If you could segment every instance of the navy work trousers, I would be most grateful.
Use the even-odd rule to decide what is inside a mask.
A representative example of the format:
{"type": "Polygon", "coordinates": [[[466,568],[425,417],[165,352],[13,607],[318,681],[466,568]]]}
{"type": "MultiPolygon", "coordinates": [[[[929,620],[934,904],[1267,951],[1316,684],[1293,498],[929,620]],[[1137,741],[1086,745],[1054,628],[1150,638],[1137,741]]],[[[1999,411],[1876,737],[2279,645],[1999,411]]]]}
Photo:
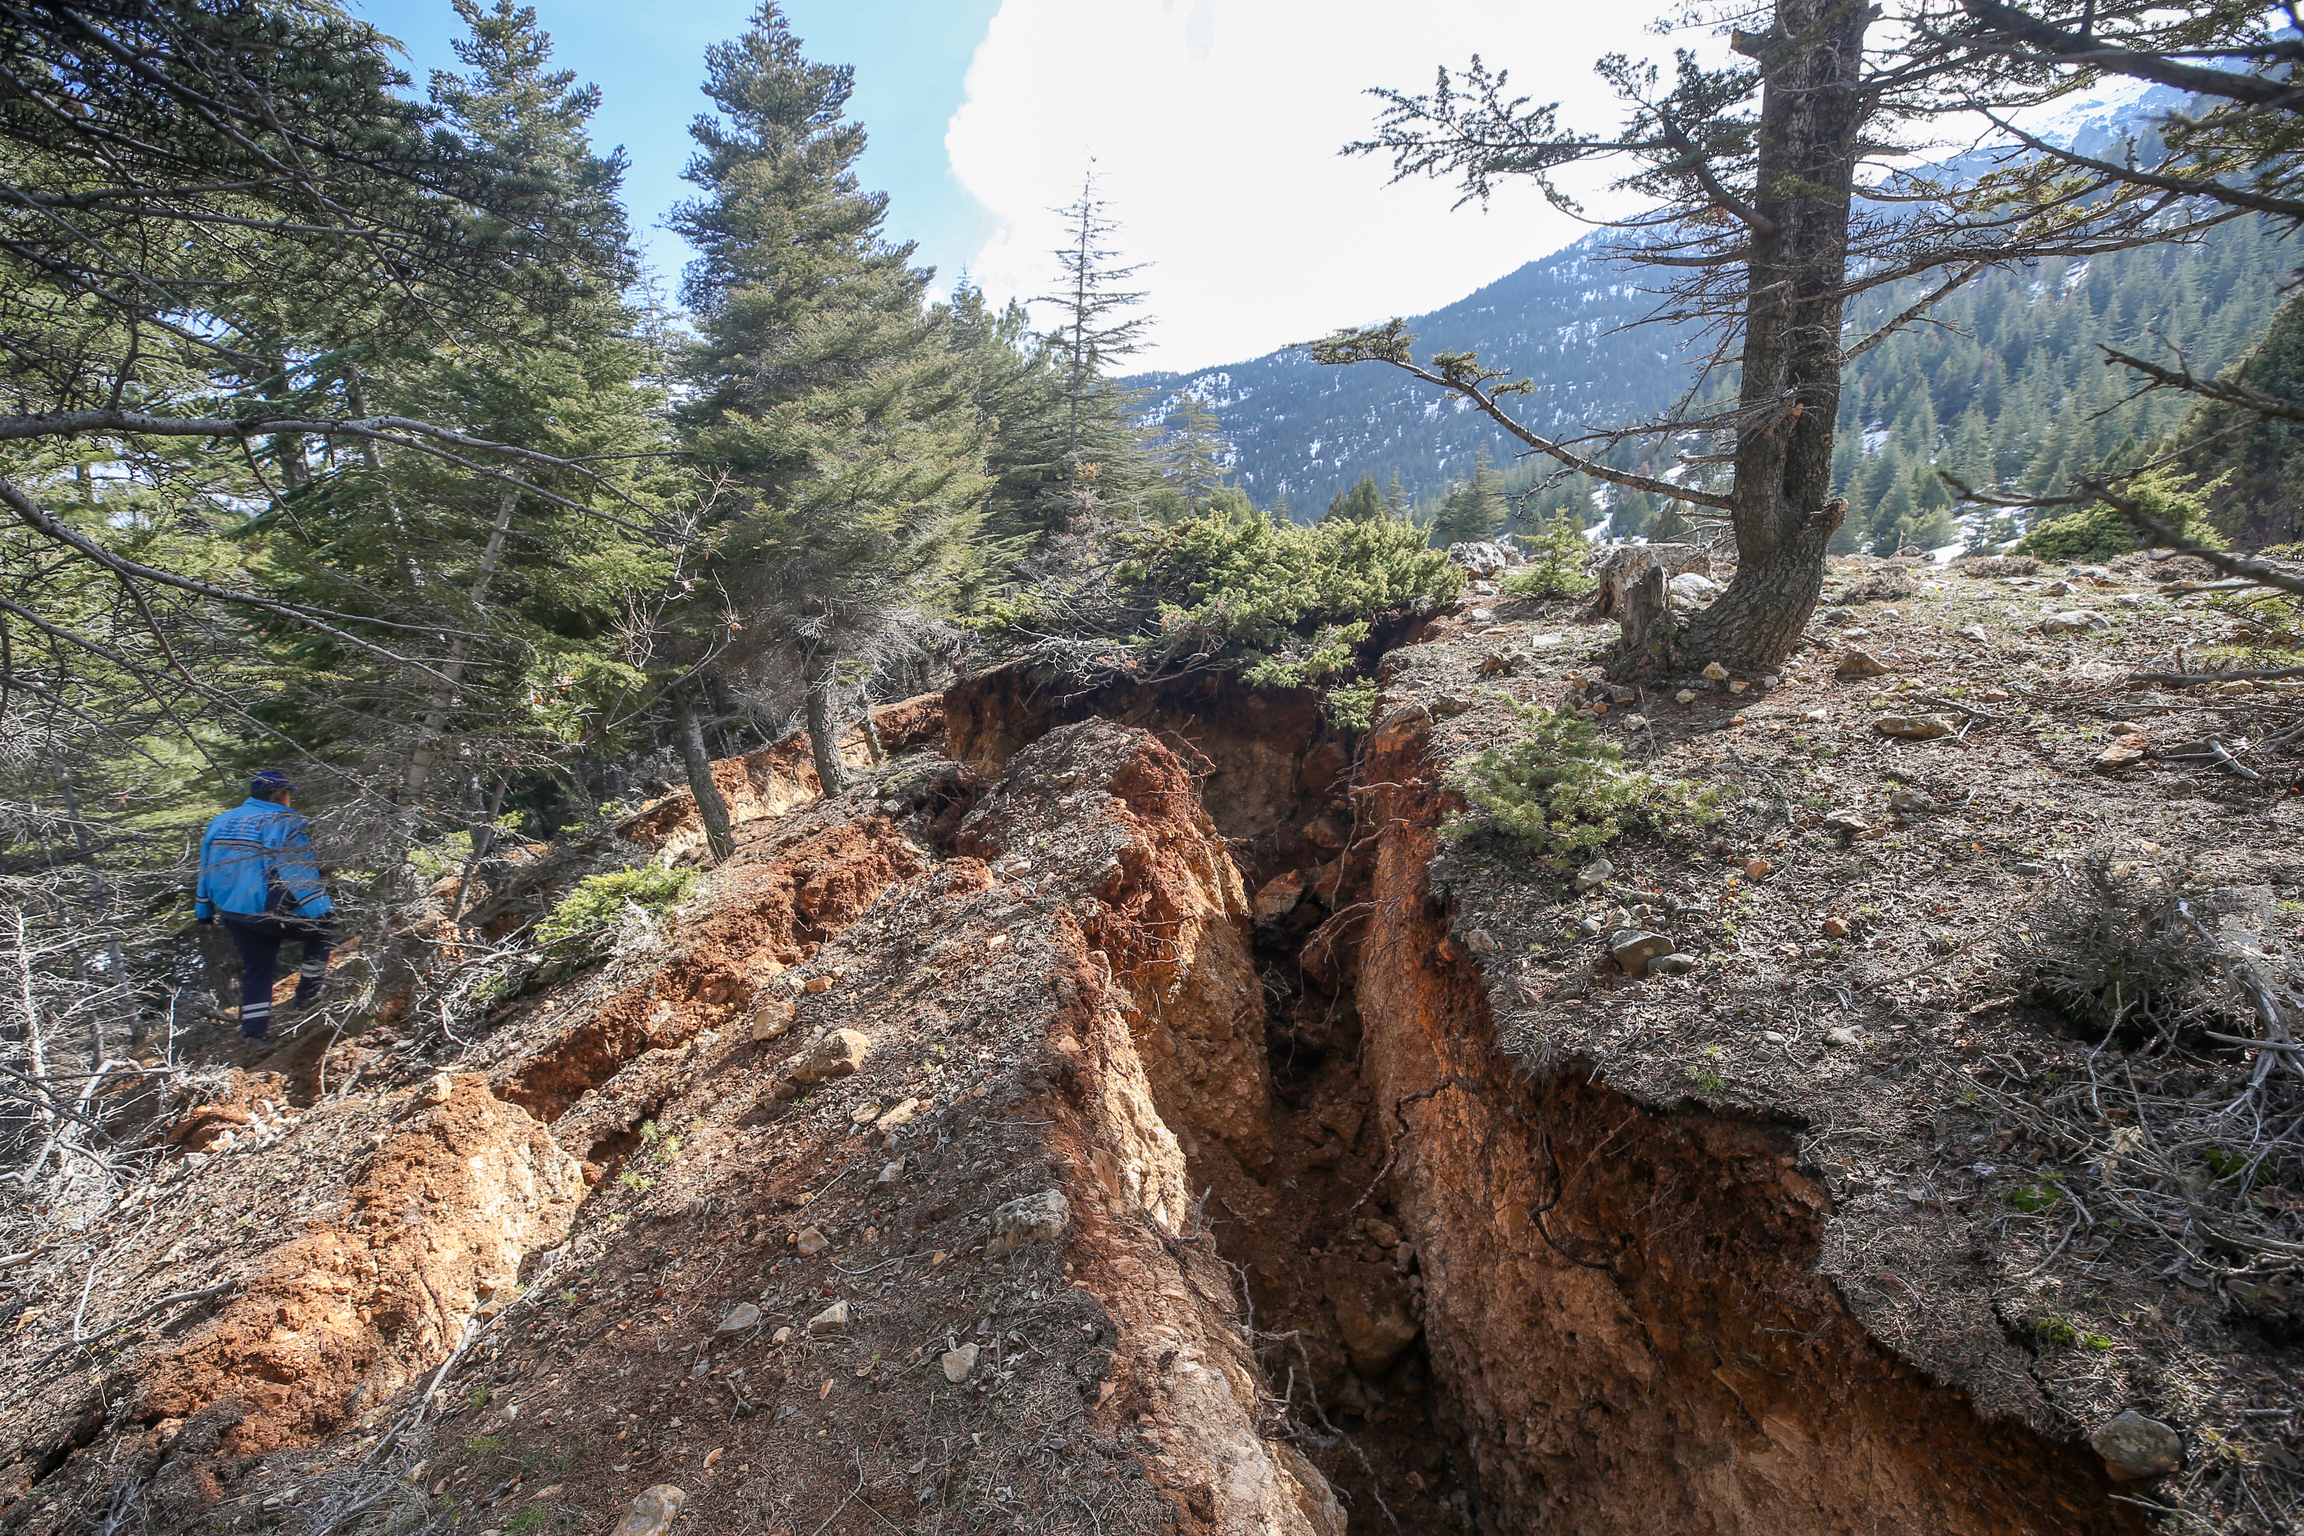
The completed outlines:
{"type": "Polygon", "coordinates": [[[238,950],[243,968],[240,1022],[242,1035],[260,1039],[266,1035],[272,1012],[272,995],[279,951],[284,943],[301,942],[300,979],[316,981],[324,974],[332,940],[332,920],[326,916],[318,919],[263,917],[227,913],[220,915],[238,950]]]}

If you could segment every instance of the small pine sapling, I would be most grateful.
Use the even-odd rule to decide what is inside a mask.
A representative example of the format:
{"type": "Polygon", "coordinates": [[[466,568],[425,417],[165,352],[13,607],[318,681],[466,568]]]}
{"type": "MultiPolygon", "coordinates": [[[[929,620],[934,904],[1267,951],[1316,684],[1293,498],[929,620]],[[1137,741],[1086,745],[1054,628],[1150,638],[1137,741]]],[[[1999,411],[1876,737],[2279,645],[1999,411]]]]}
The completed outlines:
{"type": "Polygon", "coordinates": [[[1506,579],[1501,590],[1506,598],[1545,598],[1584,595],[1597,584],[1587,571],[1591,546],[1568,513],[1564,509],[1550,516],[1534,536],[1522,535],[1520,541],[1529,554],[1529,564],[1506,579]]]}
{"type": "Polygon", "coordinates": [[[537,942],[546,947],[605,936],[619,926],[629,911],[637,908],[661,921],[693,893],[699,878],[695,871],[648,865],[586,877],[536,928],[537,942]]]}
{"type": "Polygon", "coordinates": [[[1621,768],[1621,748],[1601,738],[1594,723],[1570,710],[1514,705],[1529,732],[1508,746],[1483,750],[1467,768],[1458,786],[1469,802],[1489,817],[1497,830],[1516,839],[1534,853],[1541,867],[1560,874],[1637,824],[1666,830],[1676,825],[1701,825],[1717,819],[1715,791],[1698,791],[1685,781],[1666,782],[1621,768]]]}

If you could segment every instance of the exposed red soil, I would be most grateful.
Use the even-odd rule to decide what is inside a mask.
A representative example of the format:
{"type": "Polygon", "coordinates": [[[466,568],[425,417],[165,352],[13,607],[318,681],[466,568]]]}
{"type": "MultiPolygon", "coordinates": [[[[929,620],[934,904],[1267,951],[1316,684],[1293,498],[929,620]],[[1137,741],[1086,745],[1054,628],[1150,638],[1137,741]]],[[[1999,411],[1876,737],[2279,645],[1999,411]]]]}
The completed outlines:
{"type": "Polygon", "coordinates": [[[726,871],[710,911],[682,930],[679,954],[644,982],[627,989],[548,1044],[530,1051],[502,1076],[503,1097],[551,1121],[641,1052],[678,1045],[702,1031],[726,1026],[746,1010],[758,985],[807,959],[894,883],[914,877],[924,868],[922,851],[882,815],[841,824],[801,840],[760,864],[744,863],[726,871]]]}
{"type": "Polygon", "coordinates": [[[511,1288],[527,1255],[564,1237],[583,1189],[574,1164],[527,1113],[492,1096],[483,1078],[453,1078],[443,1101],[416,1111],[402,1128],[388,1134],[351,1181],[343,1218],[276,1251],[266,1271],[137,1385],[132,1415],[163,1432],[225,1398],[235,1399],[239,1418],[217,1444],[222,1452],[244,1456],[317,1439],[351,1423],[452,1347],[465,1321],[488,1296],[511,1288]]]}
{"type": "MultiPolygon", "coordinates": [[[[1259,695],[1219,677],[1055,699],[1019,672],[968,680],[948,698],[952,759],[892,765],[843,797],[762,810],[797,782],[793,761],[738,769],[754,803],[740,842],[655,956],[625,955],[505,1009],[437,1107],[415,1095],[430,1066],[376,1053],[389,1098],[321,1097],[318,1073],[228,1079],[175,1120],[176,1173],[123,1202],[124,1245],[41,1272],[93,1291],[92,1329],[140,1295],[228,1275],[239,1292],[123,1331],[92,1392],[64,1383],[11,1428],[4,1530],[49,1533],[128,1489],[152,1531],[259,1527],[347,1468],[473,1317],[486,1329],[437,1402],[444,1416],[400,1493],[461,1534],[524,1519],[604,1530],[651,1483],[685,1490],[679,1531],[838,1536],[874,1531],[1344,1532],[1721,1531],[2103,1532],[2138,1528],[2075,1432],[2031,1411],[2053,1384],[1984,1405],[1949,1361],[2027,1358],[2004,1334],[1980,1335],[1995,1255],[1884,1310],[1846,1263],[1850,1234],[1892,1253],[1903,1229],[1804,1158],[1800,1116],[1906,1092],[1882,1067],[1859,1083],[1825,1052],[1804,1080],[1750,1087],[1710,988],[1776,987],[1774,951],[1723,937],[1699,981],[1636,985],[1556,946],[1573,909],[1543,880],[1441,839],[1445,775],[1506,720],[1479,689],[1513,626],[1444,624],[1387,670],[1380,729],[1365,744],[1334,730],[1309,694],[1259,695]],[[1056,1193],[1069,1215],[1054,1241],[994,1242],[1003,1205],[1056,1193]],[[844,1030],[855,1071],[794,1084],[791,1067],[844,1030]],[[748,1018],[764,993],[792,1003],[790,1028],[756,1042],[748,1018]]],[[[1791,724],[1809,678],[1765,698],[1646,701],[1659,755],[1791,724]]],[[[1788,827],[1762,900],[1846,910],[1850,849],[1807,851],[1788,827]]],[[[1626,844],[1649,894],[1697,934],[1699,847],[1626,844]]],[[[1548,701],[1583,681],[1515,663],[1493,687],[1548,701]]],[[[1986,737],[2002,772],[2056,753],[1986,737]]]]}
{"type": "Polygon", "coordinates": [[[999,669],[962,680],[945,696],[948,756],[988,776],[1000,774],[1015,754],[1059,725],[1097,718],[1152,732],[1195,772],[1205,804],[1223,836],[1243,842],[1278,836],[1294,850],[1284,829],[1309,797],[1323,795],[1349,772],[1349,751],[1324,726],[1317,695],[1307,690],[1255,690],[1227,674],[1208,674],[1161,684],[1121,683],[1069,693],[1024,669],[999,669]]]}
{"type": "MultiPolygon", "coordinates": [[[[821,796],[821,785],[806,732],[797,731],[767,749],[713,762],[713,777],[737,825],[775,817],[821,796]]],[[[692,793],[683,788],[643,808],[616,828],[620,837],[650,851],[677,859],[702,847],[703,833],[692,793]]],[[[872,709],[873,720],[884,750],[894,757],[942,747],[945,732],[943,696],[926,695],[872,709]]],[[[860,725],[849,727],[842,737],[842,758],[849,766],[861,769],[870,765],[869,747],[860,725]]]]}
{"type": "Polygon", "coordinates": [[[1574,1068],[1532,1078],[1499,1051],[1485,986],[1432,894],[1429,872],[1448,799],[1434,783],[1421,731],[1381,735],[1368,772],[1383,783],[1384,839],[1357,985],[1361,1008],[1386,1024],[1370,1034],[1366,1069],[1384,1138],[1396,1147],[1398,1204],[1420,1260],[1434,1369],[1453,1394],[1477,1471],[1486,1530],[1553,1530],[2085,1532],[2144,1529],[2093,1455],[2010,1422],[1983,1422],[1963,1393],[1937,1384],[1870,1338],[1817,1267],[1829,1194],[1797,1166],[1793,1139],[1767,1122],[1642,1107],[1574,1068]]]}
{"type": "Polygon", "coordinates": [[[1233,1324],[1232,1276],[1196,1235],[1192,1190],[1131,1021],[1261,1052],[1260,1016],[1224,991],[1196,992],[1191,975],[1223,951],[1244,972],[1239,883],[1176,757],[1141,733],[1090,722],[1060,730],[1019,756],[946,855],[897,883],[786,979],[825,979],[788,1037],[756,1046],[740,1031],[701,1029],[662,1078],[654,1141],[633,1142],[572,1240],[583,1273],[456,1384],[491,1388],[485,1450],[443,1450],[426,1474],[475,1518],[508,1519],[521,1496],[491,1503],[513,1470],[532,1465],[558,1508],[602,1521],[651,1481],[682,1485],[699,1529],[805,1532],[907,1522],[914,1528],[1342,1534],[1342,1518],[1318,1473],[1289,1445],[1263,1438],[1255,1362],[1233,1324]],[[869,1045],[862,1069],[790,1100],[775,1091],[782,1067],[826,1028],[857,1030],[869,1045]],[[989,1216],[1003,1201],[1053,1188],[1066,1195],[1071,1221],[1060,1242],[993,1251],[989,1216]],[[938,1360],[954,1340],[978,1343],[982,1362],[955,1384],[938,1360]],[[744,1301],[766,1314],[758,1326],[715,1341],[712,1322],[744,1301]],[[835,1299],[848,1302],[850,1320],[811,1338],[801,1325],[835,1299]],[[909,1118],[872,1130],[872,1116],[900,1106],[909,1118]]]}
{"type": "Polygon", "coordinates": [[[81,1512],[130,1494],[158,1531],[192,1527],[264,1453],[315,1442],[374,1421],[412,1379],[444,1358],[469,1322],[506,1302],[524,1261],[565,1237],[584,1190],[576,1166],[527,1113],[494,1097],[478,1075],[436,1081],[387,1101],[334,1101],[295,1118],[278,1095],[279,1077],[240,1078],[257,1090],[211,1101],[179,1122],[214,1151],[190,1151],[168,1179],[135,1202],[148,1212],[134,1238],[104,1258],[119,1274],[146,1279],[144,1294],[225,1284],[226,1293],[163,1309],[105,1347],[127,1352],[99,1370],[93,1388],[48,1393],[10,1423],[4,1526],[38,1532],[76,1530],[81,1512]]]}

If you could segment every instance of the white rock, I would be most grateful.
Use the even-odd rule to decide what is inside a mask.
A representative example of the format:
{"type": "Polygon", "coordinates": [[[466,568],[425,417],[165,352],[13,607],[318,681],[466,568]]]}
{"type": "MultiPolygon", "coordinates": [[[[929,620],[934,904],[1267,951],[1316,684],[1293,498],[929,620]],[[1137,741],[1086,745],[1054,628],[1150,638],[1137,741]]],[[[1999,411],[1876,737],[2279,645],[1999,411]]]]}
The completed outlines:
{"type": "Polygon", "coordinates": [[[940,1355],[940,1364],[948,1382],[958,1384],[966,1380],[976,1364],[979,1354],[979,1346],[970,1341],[940,1355]]]}
{"type": "Polygon", "coordinates": [[[1482,541],[1462,541],[1448,546],[1446,558],[1475,577],[1490,577],[1511,566],[1523,563],[1517,550],[1500,542],[1482,541]]]}
{"type": "Polygon", "coordinates": [[[744,1332],[758,1325],[762,1319],[761,1309],[757,1305],[747,1302],[733,1307],[720,1321],[715,1329],[715,1335],[728,1335],[744,1332]]]}
{"type": "Polygon", "coordinates": [[[2052,613],[2041,620],[2039,627],[2043,635],[2087,632],[2110,629],[2110,622],[2102,614],[2093,610],[2080,609],[2052,613]]]}
{"type": "Polygon", "coordinates": [[[847,1327],[850,1321],[850,1306],[847,1298],[840,1298],[809,1319],[805,1325],[808,1336],[815,1337],[835,1332],[847,1327]]]}
{"type": "Polygon", "coordinates": [[[685,1497],[682,1490],[674,1485],[659,1484],[645,1490],[635,1498],[629,1510],[615,1528],[613,1536],[662,1536],[682,1509],[685,1497]]]}

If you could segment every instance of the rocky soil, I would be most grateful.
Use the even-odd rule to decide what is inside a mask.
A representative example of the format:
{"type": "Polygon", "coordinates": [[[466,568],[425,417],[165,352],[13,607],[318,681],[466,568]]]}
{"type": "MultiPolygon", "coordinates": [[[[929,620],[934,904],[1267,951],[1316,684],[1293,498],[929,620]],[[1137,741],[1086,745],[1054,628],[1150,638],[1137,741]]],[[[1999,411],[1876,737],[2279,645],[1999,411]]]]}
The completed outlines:
{"type": "MultiPolygon", "coordinates": [[[[802,1536],[871,1531],[2104,1532],[2168,1525],[2272,1531],[2297,1507],[2296,1326],[2278,1289],[2247,1294],[2078,1209],[2092,1196],[2081,1146],[2035,1112],[2106,1050],[2018,990],[2009,956],[2077,852],[2112,839],[2201,889],[2261,888],[2291,942],[2304,866],[2295,757],[2264,756],[2252,781],[2187,748],[2212,734],[2243,749],[2304,710],[2294,691],[2138,691],[2126,674],[2220,639],[2224,617],[2132,574],[1973,576],[1847,562],[1807,651],[1781,674],[1627,690],[1593,665],[1613,631],[1562,605],[1473,607],[1426,622],[1386,658],[1375,729],[1341,732],[1310,698],[1203,677],[1068,696],[1031,675],[995,671],[883,716],[889,758],[846,795],[820,800],[804,753],[782,748],[723,765],[741,842],[675,922],[505,1000],[480,1036],[455,1039],[403,1013],[315,1019],[269,1056],[189,1071],[148,1173],[115,1208],[0,1271],[11,1364],[0,1472],[6,1531],[536,1531],[653,1529],[802,1536]],[[1696,837],[1628,836],[1573,884],[1467,822],[1453,776],[1532,704],[1579,704],[1651,772],[1715,788],[1721,815],[1696,837]]],[[[694,813],[681,796],[633,819],[634,846],[694,861],[694,813]]]]}

